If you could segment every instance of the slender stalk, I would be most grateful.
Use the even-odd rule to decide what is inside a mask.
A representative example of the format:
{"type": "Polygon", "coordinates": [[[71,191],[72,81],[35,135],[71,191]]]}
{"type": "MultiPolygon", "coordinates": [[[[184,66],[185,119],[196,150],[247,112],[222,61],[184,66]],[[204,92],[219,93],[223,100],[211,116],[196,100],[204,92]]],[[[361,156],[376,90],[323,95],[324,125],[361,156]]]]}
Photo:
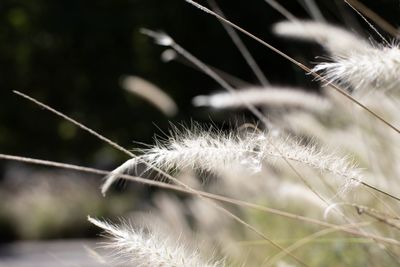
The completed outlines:
{"type": "Polygon", "coordinates": [[[362,3],[357,0],[348,0],[349,3],[367,17],[377,24],[380,28],[384,30],[393,36],[396,37],[399,35],[399,31],[382,17],[369,8],[362,3]]]}
{"type": "Polygon", "coordinates": [[[400,201],[400,198],[393,195],[382,190],[371,185],[361,181],[359,182],[364,186],[369,188],[380,193],[393,199],[397,201],[400,201]]]}
{"type": "Polygon", "coordinates": [[[305,3],[308,9],[311,14],[312,17],[316,20],[322,22],[326,22],[326,20],[314,0],[304,0],[305,3]]]}
{"type": "Polygon", "coordinates": [[[385,45],[391,46],[389,42],[386,39],[367,19],[367,18],[364,17],[359,10],[358,10],[351,4],[346,0],[343,1],[354,10],[367,24],[381,39],[383,41],[387,44],[385,45]]]}
{"type": "Polygon", "coordinates": [[[277,1],[273,0],[263,0],[268,4],[274,9],[277,11],[287,19],[293,21],[297,21],[297,18],[289,11],[279,3],[277,1]]]}
{"type": "MultiPolygon", "coordinates": [[[[261,70],[254,58],[249,51],[243,42],[240,38],[240,37],[232,27],[226,24],[221,22],[222,25],[232,40],[233,42],[240,52],[250,68],[251,68],[253,72],[256,76],[261,84],[261,85],[265,86],[269,85],[269,81],[261,70]]],[[[225,16],[221,9],[215,0],[208,0],[209,3],[211,7],[215,12],[220,14],[222,17],[226,17],[225,16]]]]}

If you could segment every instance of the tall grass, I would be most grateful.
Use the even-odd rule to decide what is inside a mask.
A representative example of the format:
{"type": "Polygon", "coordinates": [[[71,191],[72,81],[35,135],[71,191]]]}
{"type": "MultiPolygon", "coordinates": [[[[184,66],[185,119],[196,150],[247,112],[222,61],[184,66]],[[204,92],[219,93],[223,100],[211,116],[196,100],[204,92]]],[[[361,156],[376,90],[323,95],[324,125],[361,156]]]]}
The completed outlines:
{"type": "MultiPolygon", "coordinates": [[[[146,224],[135,228],[128,223],[117,225],[90,218],[90,222],[104,230],[110,239],[107,246],[113,251],[112,258],[132,266],[397,266],[400,262],[400,226],[398,189],[400,182],[399,112],[398,101],[400,55],[398,46],[388,44],[384,38],[372,44],[355,33],[326,22],[314,1],[306,1],[306,5],[316,21],[299,20],[275,1],[267,1],[290,20],[274,25],[274,33],[286,37],[319,43],[329,55],[329,60],[310,68],[205,7],[188,0],[192,4],[223,22],[226,28],[261,84],[245,88],[235,88],[213,69],[183,48],[171,37],[164,33],[147,30],[142,31],[160,45],[172,48],[229,92],[197,97],[192,102],[198,106],[210,106],[216,108],[248,108],[259,120],[258,125],[246,124],[230,131],[218,130],[213,126],[194,124],[189,128],[172,127],[171,134],[163,139],[155,139],[155,144],[133,153],[64,114],[22,93],[18,94],[71,122],[129,156],[128,160],[111,172],[52,162],[0,154],[1,158],[95,173],[106,177],[101,190],[105,194],[119,178],[173,191],[177,194],[158,192],[153,196],[153,207],[150,213],[134,213],[130,220],[146,224]],[[308,93],[291,85],[286,87],[270,84],[237,35],[235,29],[244,33],[290,61],[321,82],[321,95],[308,93]]],[[[215,2],[211,1],[214,12],[221,12],[215,2]]],[[[155,105],[167,114],[161,103],[155,105]]],[[[169,98],[158,92],[164,100],[169,98]]]]}

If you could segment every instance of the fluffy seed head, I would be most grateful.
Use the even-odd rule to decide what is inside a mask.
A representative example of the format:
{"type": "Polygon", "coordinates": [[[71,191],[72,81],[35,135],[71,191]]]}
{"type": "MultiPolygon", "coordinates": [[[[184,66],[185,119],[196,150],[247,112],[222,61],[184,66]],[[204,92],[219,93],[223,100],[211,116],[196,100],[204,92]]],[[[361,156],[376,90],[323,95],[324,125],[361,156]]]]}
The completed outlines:
{"type": "Polygon", "coordinates": [[[294,21],[285,21],[275,24],[273,29],[276,34],[287,37],[295,38],[300,40],[313,41],[317,42],[329,51],[332,55],[345,55],[353,53],[353,52],[362,51],[369,47],[369,44],[362,38],[356,34],[345,29],[325,23],[313,21],[305,21],[298,20],[294,21]]]}
{"type": "Polygon", "coordinates": [[[170,49],[166,49],[161,55],[161,60],[166,63],[176,59],[178,56],[176,52],[174,51],[176,50],[170,49]]]}
{"type": "Polygon", "coordinates": [[[322,63],[314,67],[313,71],[317,72],[321,72],[326,79],[332,82],[338,83],[346,87],[350,87],[357,91],[367,92],[372,89],[383,90],[387,90],[400,88],[400,81],[399,77],[400,69],[400,49],[396,46],[388,47],[370,48],[344,56],[333,57],[333,62],[322,63]]]}
{"type": "Polygon", "coordinates": [[[213,263],[202,260],[197,250],[192,251],[180,244],[173,242],[167,238],[163,238],[161,233],[150,233],[143,230],[136,230],[131,226],[125,224],[118,226],[89,217],[87,218],[91,223],[104,230],[110,240],[105,247],[113,250],[115,256],[125,264],[134,264],[134,266],[144,266],[148,267],[152,266],[169,267],[220,267],[224,266],[222,261],[213,263]]]}
{"type": "Polygon", "coordinates": [[[177,106],[171,97],[158,87],[152,83],[139,77],[135,76],[126,76],[121,79],[121,85],[125,90],[141,97],[150,103],[162,112],[169,117],[174,116],[178,110],[177,106]]]}
{"type": "MultiPolygon", "coordinates": [[[[261,132],[252,132],[242,133],[234,132],[228,133],[218,132],[212,129],[205,131],[197,127],[193,130],[175,131],[174,135],[164,142],[158,141],[156,145],[148,149],[145,149],[139,159],[165,171],[195,169],[218,173],[227,169],[248,172],[259,172],[265,162],[273,163],[280,158],[306,165],[325,173],[330,173],[342,178],[340,191],[344,192],[357,185],[362,179],[359,169],[346,158],[340,157],[332,153],[327,153],[314,144],[305,145],[301,142],[289,137],[284,138],[261,132]]],[[[128,167],[134,167],[138,160],[125,163],[114,171],[116,176],[128,167]]],[[[106,184],[111,184],[107,179],[106,184]]]]}
{"type": "Polygon", "coordinates": [[[158,45],[165,46],[171,46],[174,42],[174,41],[170,36],[163,32],[159,31],[154,31],[147,29],[144,28],[139,31],[143,34],[153,38],[158,45]]]}
{"type": "Polygon", "coordinates": [[[245,108],[244,102],[257,106],[262,106],[280,108],[300,108],[311,111],[324,111],[330,108],[330,102],[326,99],[315,94],[308,93],[301,89],[282,87],[256,87],[252,88],[248,88],[240,90],[237,90],[235,94],[227,93],[218,93],[207,96],[196,96],[192,101],[195,106],[209,106],[215,108],[245,108]]]}

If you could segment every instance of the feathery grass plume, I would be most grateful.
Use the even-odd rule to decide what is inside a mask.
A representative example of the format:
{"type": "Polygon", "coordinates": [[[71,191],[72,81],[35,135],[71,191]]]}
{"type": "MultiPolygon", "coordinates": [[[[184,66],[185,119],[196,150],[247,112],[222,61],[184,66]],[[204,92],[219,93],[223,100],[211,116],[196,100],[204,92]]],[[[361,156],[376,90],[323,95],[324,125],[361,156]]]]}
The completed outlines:
{"type": "Polygon", "coordinates": [[[372,47],[346,55],[339,56],[335,56],[332,58],[333,62],[327,62],[321,63],[313,68],[313,72],[320,72],[328,81],[340,84],[345,87],[352,88],[356,91],[363,92],[367,92],[372,89],[387,90],[396,89],[400,87],[400,80],[398,75],[400,71],[400,50],[398,46],[391,46],[389,47],[382,46],[378,47],[372,47]]]}
{"type": "MultiPolygon", "coordinates": [[[[234,169],[238,171],[259,172],[265,162],[273,163],[278,159],[282,158],[307,165],[317,170],[333,174],[343,178],[341,191],[347,191],[359,183],[362,179],[359,169],[346,158],[339,157],[332,153],[327,153],[314,144],[303,145],[301,141],[290,137],[284,138],[258,131],[243,133],[233,132],[225,133],[214,129],[204,130],[198,125],[194,125],[191,129],[185,129],[181,131],[175,128],[171,137],[164,141],[156,140],[156,146],[143,150],[143,154],[139,157],[140,161],[145,161],[151,165],[166,171],[194,169],[216,173],[229,169],[234,169]]],[[[120,173],[129,168],[135,167],[137,161],[128,161],[116,169],[115,173],[120,173]]],[[[113,183],[107,180],[106,184],[113,183]]]]}
{"type": "Polygon", "coordinates": [[[172,117],[177,113],[178,109],[176,104],[170,96],[169,96],[158,87],[150,82],[145,80],[142,78],[135,76],[126,76],[121,78],[121,86],[126,90],[141,97],[153,105],[157,108],[168,117],[172,117]]]}
{"type": "Polygon", "coordinates": [[[168,35],[165,33],[161,31],[153,31],[145,28],[141,28],[140,31],[143,34],[153,38],[156,44],[163,46],[171,46],[173,43],[174,45],[174,40],[168,35]]]}
{"type": "Polygon", "coordinates": [[[102,229],[109,235],[110,241],[104,246],[113,250],[116,258],[128,264],[135,264],[135,266],[185,267],[190,266],[197,267],[220,267],[224,266],[223,261],[216,262],[204,261],[196,250],[191,251],[179,242],[173,242],[169,239],[163,238],[160,233],[146,232],[145,229],[135,230],[132,226],[125,224],[117,226],[108,222],[103,222],[93,218],[88,217],[89,222],[102,229]]]}
{"type": "Polygon", "coordinates": [[[200,95],[193,98],[192,103],[196,106],[209,106],[215,108],[239,108],[237,107],[245,108],[242,99],[255,106],[283,107],[288,108],[292,107],[297,108],[301,108],[312,111],[325,111],[331,107],[330,102],[326,99],[315,94],[308,93],[301,89],[286,87],[278,87],[253,87],[240,90],[237,90],[235,95],[223,92],[205,96],[200,95]]]}
{"type": "Polygon", "coordinates": [[[167,63],[171,61],[176,59],[178,56],[176,52],[174,51],[176,50],[171,49],[167,49],[163,51],[160,57],[162,61],[162,62],[167,63]]]}
{"type": "Polygon", "coordinates": [[[169,171],[190,169],[194,169],[216,173],[222,170],[234,168],[257,172],[261,166],[256,153],[254,153],[254,142],[248,142],[247,138],[243,138],[235,132],[224,132],[211,127],[205,131],[199,124],[193,124],[192,128],[180,130],[175,126],[171,132],[171,136],[166,140],[155,140],[156,144],[152,147],[143,150],[143,155],[140,156],[141,160],[145,161],[164,170],[169,171]]]}
{"type": "Polygon", "coordinates": [[[105,177],[104,182],[101,187],[101,193],[102,193],[104,197],[106,193],[113,183],[117,181],[119,179],[119,175],[123,174],[131,169],[131,168],[136,166],[138,161],[137,160],[136,158],[133,158],[128,160],[124,163],[112,171],[111,174],[105,177]]]}
{"type": "Polygon", "coordinates": [[[314,41],[320,44],[332,54],[335,55],[347,55],[357,51],[363,51],[370,46],[365,40],[356,34],[345,29],[322,22],[296,20],[294,21],[284,21],[274,24],[273,30],[277,35],[308,41],[314,41]]]}

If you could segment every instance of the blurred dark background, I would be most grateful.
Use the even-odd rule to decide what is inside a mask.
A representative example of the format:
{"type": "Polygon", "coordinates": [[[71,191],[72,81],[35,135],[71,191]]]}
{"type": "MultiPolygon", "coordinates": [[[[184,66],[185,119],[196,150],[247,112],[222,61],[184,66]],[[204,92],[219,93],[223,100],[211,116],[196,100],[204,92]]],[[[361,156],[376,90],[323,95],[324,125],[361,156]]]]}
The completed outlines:
{"type": "MultiPolygon", "coordinates": [[[[61,0],[57,1],[45,0],[28,1],[24,0],[1,0],[0,5],[0,152],[111,169],[126,159],[124,155],[79,129],[13,94],[11,90],[18,90],[31,95],[82,122],[127,148],[134,148],[137,142],[151,143],[153,135],[167,129],[170,121],[175,123],[213,120],[217,125],[235,115],[217,113],[204,109],[197,109],[191,106],[191,98],[196,95],[208,93],[219,88],[214,82],[199,72],[175,62],[163,63],[159,56],[165,48],[156,46],[149,38],[138,33],[141,27],[163,30],[168,33],[181,45],[206,62],[250,82],[256,82],[255,78],[218,21],[181,0],[101,0],[95,1],[61,0]],[[121,75],[136,75],[151,81],[166,91],[178,104],[180,111],[176,117],[168,118],[143,100],[121,89],[118,81],[121,75]]],[[[285,19],[263,1],[239,1],[217,0],[228,18],[307,65],[311,65],[317,55],[326,55],[318,46],[276,38],[271,32],[271,24],[285,19]]],[[[284,85],[318,86],[301,71],[280,57],[249,38],[242,38],[271,82],[284,85]]],[[[332,1],[316,0],[328,21],[338,24],[352,23],[352,27],[369,36],[373,34],[342,0],[332,1]]],[[[363,2],[396,27],[400,7],[397,0],[364,1],[363,2]]],[[[310,18],[300,0],[278,1],[300,18],[310,18]]],[[[8,162],[0,161],[0,178],[10,173],[8,162]]]]}

